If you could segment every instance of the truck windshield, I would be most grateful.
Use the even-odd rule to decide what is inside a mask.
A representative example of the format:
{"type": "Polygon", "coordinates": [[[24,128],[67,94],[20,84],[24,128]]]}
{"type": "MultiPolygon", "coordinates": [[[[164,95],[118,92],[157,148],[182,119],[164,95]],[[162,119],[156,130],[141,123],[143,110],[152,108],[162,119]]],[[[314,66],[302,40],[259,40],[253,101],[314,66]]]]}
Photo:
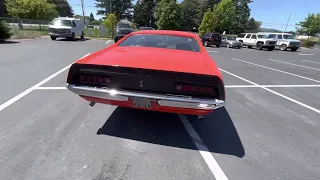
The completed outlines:
{"type": "Polygon", "coordinates": [[[293,35],[283,35],[283,38],[286,39],[295,39],[293,35]]]}
{"type": "Polygon", "coordinates": [[[57,19],[53,20],[51,24],[53,25],[60,26],[68,26],[72,27],[72,21],[70,20],[66,20],[57,19]]]}

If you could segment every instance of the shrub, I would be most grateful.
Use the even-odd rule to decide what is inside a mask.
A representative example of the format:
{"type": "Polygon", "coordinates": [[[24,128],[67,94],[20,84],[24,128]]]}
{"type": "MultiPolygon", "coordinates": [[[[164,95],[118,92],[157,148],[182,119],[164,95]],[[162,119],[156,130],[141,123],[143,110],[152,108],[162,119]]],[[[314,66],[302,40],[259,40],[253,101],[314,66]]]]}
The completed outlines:
{"type": "Polygon", "coordinates": [[[10,32],[10,28],[8,27],[4,21],[0,21],[0,41],[2,41],[10,38],[12,35],[10,32]]]}
{"type": "Polygon", "coordinates": [[[306,48],[315,47],[313,46],[317,43],[314,41],[306,40],[302,40],[302,47],[308,47],[306,48]]]}

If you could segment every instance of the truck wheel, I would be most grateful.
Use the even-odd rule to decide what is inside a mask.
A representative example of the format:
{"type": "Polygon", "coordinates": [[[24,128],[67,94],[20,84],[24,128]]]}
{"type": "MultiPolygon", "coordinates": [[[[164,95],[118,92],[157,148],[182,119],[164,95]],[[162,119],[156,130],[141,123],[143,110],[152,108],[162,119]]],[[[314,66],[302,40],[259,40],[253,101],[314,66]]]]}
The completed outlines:
{"type": "Polygon", "coordinates": [[[257,43],[256,45],[256,49],[259,50],[261,50],[263,48],[263,44],[261,43],[257,43]]]}
{"type": "Polygon", "coordinates": [[[72,41],[75,41],[75,35],[76,34],[72,33],[72,41]]]}
{"type": "Polygon", "coordinates": [[[52,36],[50,36],[52,40],[56,40],[56,37],[52,36]]]}
{"type": "Polygon", "coordinates": [[[81,39],[84,39],[84,32],[82,30],[81,39]]]}
{"type": "Polygon", "coordinates": [[[115,44],[118,40],[118,38],[115,38],[114,40],[115,44]]]}
{"type": "Polygon", "coordinates": [[[216,45],[217,48],[221,47],[220,46],[220,44],[216,45]]]}
{"type": "Polygon", "coordinates": [[[297,48],[291,48],[291,51],[297,51],[299,49],[297,48]]]}
{"type": "Polygon", "coordinates": [[[272,51],[276,48],[274,47],[267,47],[268,52],[269,51],[272,51]]]}
{"type": "Polygon", "coordinates": [[[287,47],[287,45],[286,44],[282,44],[280,47],[281,52],[282,51],[286,51],[287,47]]]}
{"type": "Polygon", "coordinates": [[[251,46],[246,46],[251,49],[253,47],[251,46]]]}

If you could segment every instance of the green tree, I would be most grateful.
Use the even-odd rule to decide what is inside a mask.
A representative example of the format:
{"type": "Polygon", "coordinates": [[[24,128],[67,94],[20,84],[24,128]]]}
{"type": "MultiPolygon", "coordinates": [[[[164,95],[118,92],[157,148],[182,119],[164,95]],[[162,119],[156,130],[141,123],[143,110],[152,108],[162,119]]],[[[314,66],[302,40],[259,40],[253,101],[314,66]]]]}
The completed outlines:
{"type": "Polygon", "coordinates": [[[232,0],[222,0],[220,4],[219,2],[215,7],[213,11],[213,15],[214,25],[215,30],[220,32],[220,33],[224,30],[229,30],[232,25],[234,16],[235,16],[235,10],[234,5],[232,0]]]}
{"type": "Polygon", "coordinates": [[[201,0],[185,0],[181,2],[182,20],[182,27],[180,27],[184,30],[190,30],[194,27],[198,28],[202,20],[203,16],[203,8],[205,1],[201,0]]]}
{"type": "Polygon", "coordinates": [[[94,16],[91,12],[89,18],[90,23],[95,20],[94,16]]]}
{"type": "Polygon", "coordinates": [[[154,14],[156,6],[157,1],[155,0],[138,0],[135,5],[134,8],[133,21],[139,26],[148,26],[155,27],[155,19],[154,14]]]}
{"type": "Polygon", "coordinates": [[[47,0],[47,2],[51,3],[56,5],[56,8],[55,8],[59,15],[59,16],[64,17],[73,17],[74,13],[72,8],[68,2],[69,1],[63,0],[47,0]]]}
{"type": "Polygon", "coordinates": [[[107,28],[110,33],[111,31],[111,35],[113,39],[114,31],[115,31],[114,28],[117,22],[117,18],[116,18],[115,14],[109,14],[103,23],[103,25],[107,28]]]}
{"type": "Polygon", "coordinates": [[[244,25],[245,32],[258,32],[260,28],[261,24],[261,22],[255,21],[255,20],[254,18],[250,18],[244,25]]]}
{"type": "Polygon", "coordinates": [[[249,4],[250,2],[251,4],[252,0],[233,0],[233,2],[235,9],[235,14],[233,18],[232,29],[233,33],[237,34],[245,31],[245,25],[247,22],[250,16],[250,13],[251,9],[249,8],[249,4]]]}
{"type": "Polygon", "coordinates": [[[177,3],[176,0],[162,0],[159,4],[156,10],[156,18],[157,22],[156,23],[158,27],[158,29],[175,30],[180,30],[181,20],[181,11],[180,7],[177,3]]]}
{"type": "Polygon", "coordinates": [[[11,0],[6,0],[6,4],[9,15],[15,17],[19,16],[18,17],[26,19],[47,20],[51,20],[56,17],[58,16],[58,12],[54,9],[57,7],[53,4],[49,3],[45,0],[16,0],[16,5],[13,4],[15,3],[11,0]]]}
{"type": "Polygon", "coordinates": [[[100,9],[97,11],[97,15],[102,15],[106,16],[108,14],[110,1],[111,1],[111,13],[115,14],[115,15],[118,21],[119,20],[126,18],[129,20],[131,20],[132,16],[132,14],[131,16],[133,6],[132,1],[133,0],[94,0],[96,1],[95,6],[100,9]]]}
{"type": "Polygon", "coordinates": [[[208,11],[204,13],[204,16],[199,28],[199,34],[202,35],[207,32],[213,32],[214,30],[214,23],[212,17],[213,17],[213,13],[211,9],[208,10],[208,11]]]}
{"type": "Polygon", "coordinates": [[[296,30],[301,34],[306,34],[308,37],[309,40],[309,36],[314,36],[318,33],[320,33],[320,13],[316,14],[312,13],[311,14],[307,14],[309,15],[305,18],[305,20],[298,23],[296,24],[301,27],[296,30]]]}
{"type": "Polygon", "coordinates": [[[12,35],[10,32],[10,29],[4,21],[0,21],[0,41],[3,41],[10,38],[12,35]]]}

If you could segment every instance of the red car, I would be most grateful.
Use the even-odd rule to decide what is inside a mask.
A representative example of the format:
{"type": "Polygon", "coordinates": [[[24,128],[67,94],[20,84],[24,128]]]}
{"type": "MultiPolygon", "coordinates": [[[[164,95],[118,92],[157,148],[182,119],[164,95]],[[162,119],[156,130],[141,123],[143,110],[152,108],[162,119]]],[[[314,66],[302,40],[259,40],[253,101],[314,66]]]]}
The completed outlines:
{"type": "Polygon", "coordinates": [[[201,39],[195,34],[191,32],[187,32],[166,30],[145,30],[130,33],[116,43],[92,54],[76,61],[70,68],[67,80],[67,89],[90,102],[91,107],[96,103],[100,103],[114,105],[122,107],[173,113],[197,115],[201,118],[215,109],[222,107],[225,103],[225,92],[223,79],[220,72],[215,63],[211,58],[202,44],[201,39]]]}

